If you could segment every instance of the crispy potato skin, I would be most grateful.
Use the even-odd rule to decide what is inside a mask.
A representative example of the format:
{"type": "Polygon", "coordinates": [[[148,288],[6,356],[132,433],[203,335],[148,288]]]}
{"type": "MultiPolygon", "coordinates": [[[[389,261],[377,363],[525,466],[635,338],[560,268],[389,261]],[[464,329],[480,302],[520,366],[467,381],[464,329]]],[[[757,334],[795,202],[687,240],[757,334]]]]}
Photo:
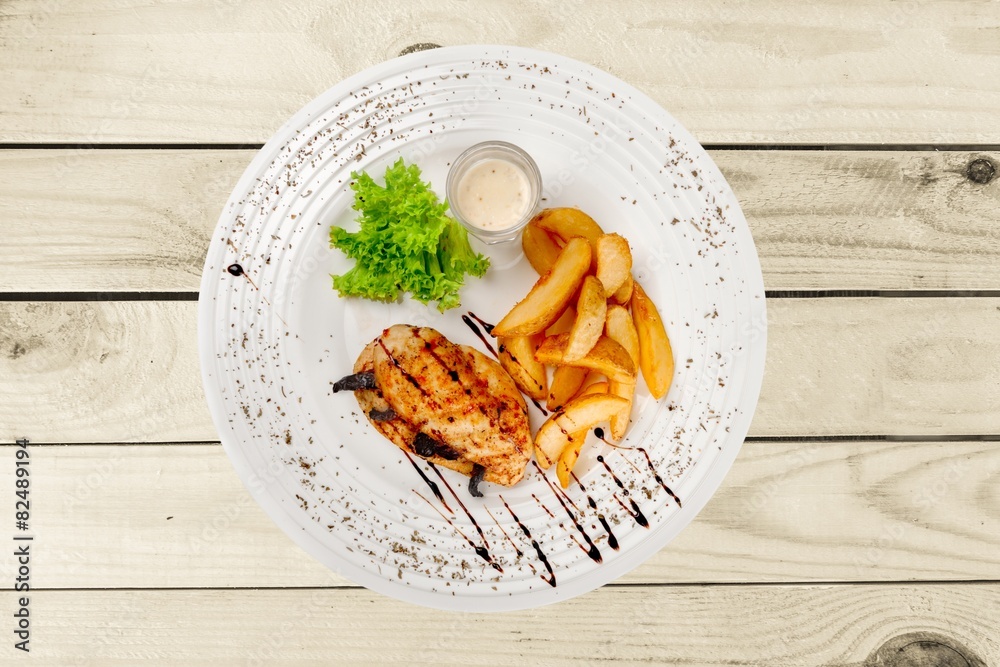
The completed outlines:
{"type": "Polygon", "coordinates": [[[534,355],[543,337],[539,334],[534,336],[524,337],[503,337],[498,339],[498,357],[501,364],[521,391],[535,400],[545,400],[548,393],[548,379],[545,366],[536,360],[534,355]]]}
{"type": "Polygon", "coordinates": [[[666,395],[671,385],[674,373],[674,361],[671,345],[661,318],[655,306],[638,282],[635,282],[631,302],[633,315],[639,342],[639,366],[646,384],[651,394],[656,400],[666,395]]]}
{"type": "Polygon", "coordinates": [[[549,208],[541,211],[532,219],[531,223],[567,242],[573,238],[584,238],[593,244],[604,232],[591,216],[576,208],[549,208]]]}
{"type": "Polygon", "coordinates": [[[592,276],[585,276],[577,302],[577,316],[571,329],[567,347],[564,357],[567,362],[571,362],[583,358],[593,347],[601,335],[605,325],[607,309],[607,303],[603,286],[599,280],[592,276]]]}
{"type": "Polygon", "coordinates": [[[539,275],[544,275],[552,268],[561,251],[560,247],[549,233],[533,222],[529,222],[522,233],[522,248],[526,257],[531,265],[539,275]]]}
{"type": "Polygon", "coordinates": [[[603,234],[594,243],[594,248],[596,264],[596,276],[602,283],[606,291],[606,296],[610,297],[625,283],[631,272],[633,259],[627,239],[618,234],[603,234]]]}
{"type": "Polygon", "coordinates": [[[565,350],[568,344],[569,334],[560,334],[546,338],[536,353],[536,359],[543,363],[557,366],[568,365],[580,366],[603,374],[610,379],[628,380],[636,376],[636,368],[627,351],[618,343],[605,336],[601,336],[590,352],[582,358],[571,363],[565,361],[564,356],[565,350]]]}
{"type": "Polygon", "coordinates": [[[537,432],[535,440],[535,452],[539,465],[544,468],[550,467],[560,456],[567,446],[573,446],[571,435],[588,430],[598,424],[609,420],[611,416],[622,409],[627,402],[621,397],[609,394],[591,394],[574,399],[561,410],[551,415],[537,432]]]}
{"type": "Polygon", "coordinates": [[[569,241],[548,273],[540,277],[524,299],[517,303],[495,327],[492,333],[496,336],[529,336],[543,332],[560,317],[579,287],[591,264],[592,252],[590,244],[584,239],[574,238],[569,241]]]}

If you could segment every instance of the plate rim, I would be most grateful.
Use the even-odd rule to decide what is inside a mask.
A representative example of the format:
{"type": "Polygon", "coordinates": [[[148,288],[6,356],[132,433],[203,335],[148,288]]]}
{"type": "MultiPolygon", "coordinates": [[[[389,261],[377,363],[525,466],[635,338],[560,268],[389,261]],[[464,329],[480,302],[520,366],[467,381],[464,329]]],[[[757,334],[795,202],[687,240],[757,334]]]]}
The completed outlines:
{"type": "Polygon", "coordinates": [[[308,102],[276,129],[268,141],[258,150],[234,186],[213,229],[200,284],[197,331],[202,382],[212,420],[228,458],[245,489],[278,528],[310,556],[341,577],[393,599],[448,611],[497,612],[532,609],[594,591],[630,572],[664,548],[688,526],[718,490],[743,446],[759,400],[767,351],[767,312],[762,270],[752,234],[736,195],[704,147],[670,112],[635,86],[596,66],[563,55],[527,47],[493,44],[474,44],[434,48],[403,55],[373,65],[335,83],[308,102]],[[692,501],[684,504],[670,521],[659,523],[639,544],[583,577],[577,577],[555,587],[501,595],[456,595],[412,588],[345,561],[332,562],[337,558],[317,537],[278,520],[289,515],[279,502],[247,480],[257,473],[239,453],[241,443],[231,429],[221,394],[221,378],[215,380],[216,334],[215,329],[217,276],[208,268],[224,243],[216,234],[229,227],[231,208],[289,140],[287,132],[308,124],[327,103],[358,87],[392,74],[410,71],[450,56],[454,59],[532,58],[546,64],[572,68],[574,74],[604,78],[624,94],[648,106],[672,121],[671,131],[706,158],[701,169],[707,166],[736,206],[735,213],[750,243],[739,250],[752,271],[743,276],[751,300],[747,317],[762,324],[746,356],[746,376],[738,415],[734,420],[723,446],[697,487],[710,486],[712,492],[696,494],[692,501]]]}

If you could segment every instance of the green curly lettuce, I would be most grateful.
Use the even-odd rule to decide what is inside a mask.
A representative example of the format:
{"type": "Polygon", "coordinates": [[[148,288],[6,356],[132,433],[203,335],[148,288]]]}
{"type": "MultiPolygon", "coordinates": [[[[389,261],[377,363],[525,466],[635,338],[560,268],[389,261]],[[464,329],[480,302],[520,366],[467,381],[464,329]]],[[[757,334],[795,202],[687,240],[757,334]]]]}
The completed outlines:
{"type": "Polygon", "coordinates": [[[448,208],[421,178],[420,167],[405,164],[401,158],[385,171],[385,186],[380,186],[366,173],[352,172],[353,208],[359,212],[359,230],[353,233],[333,224],[330,230],[330,245],[356,261],[355,266],[342,275],[332,275],[333,287],[341,296],[356,296],[378,301],[394,301],[404,292],[426,305],[435,300],[441,312],[460,305],[459,291],[467,274],[481,278],[489,267],[489,260],[472,249],[465,229],[447,215],[448,208]]]}

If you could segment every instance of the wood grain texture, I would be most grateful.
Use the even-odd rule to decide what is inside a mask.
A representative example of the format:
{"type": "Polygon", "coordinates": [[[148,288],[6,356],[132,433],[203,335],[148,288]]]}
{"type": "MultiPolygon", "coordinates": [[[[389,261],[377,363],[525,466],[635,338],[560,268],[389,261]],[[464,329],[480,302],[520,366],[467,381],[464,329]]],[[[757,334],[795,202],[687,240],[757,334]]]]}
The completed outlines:
{"type": "MultiPolygon", "coordinates": [[[[980,185],[966,178],[967,164],[984,157],[1000,165],[1000,154],[915,152],[711,151],[742,204],[754,235],[768,290],[1000,289],[1000,177],[980,185]]],[[[0,247],[0,288],[14,292],[197,291],[209,238],[230,191],[253,156],[253,151],[45,151],[0,151],[0,221],[4,225],[5,241],[0,247]]]]}
{"type": "Polygon", "coordinates": [[[112,0],[43,4],[14,0],[0,8],[1,142],[262,142],[302,105],[344,77],[392,57],[411,44],[426,42],[448,45],[484,43],[526,45],[587,61],[636,85],[671,112],[703,142],[845,142],[996,143],[1000,137],[1000,52],[994,47],[1000,18],[992,2],[964,2],[960,12],[946,1],[887,3],[868,1],[846,5],[832,1],[790,6],[781,2],[736,6],[720,0],[666,4],[648,0],[612,4],[591,0],[543,5],[520,0],[435,3],[427,0],[371,0],[362,14],[352,2],[219,0],[209,3],[153,3],[112,0]]]}
{"type": "MultiPolygon", "coordinates": [[[[1000,298],[929,298],[907,299],[844,298],[840,299],[778,299],[769,301],[768,359],[762,391],[750,433],[766,436],[1000,434],[1000,346],[995,335],[1000,326],[1000,298]]],[[[28,437],[37,443],[202,441],[217,439],[200,386],[196,331],[196,304],[191,302],[0,302],[0,438],[28,437]]]]}
{"type": "MultiPolygon", "coordinates": [[[[640,584],[948,580],[994,580],[1000,570],[1000,499],[991,482],[1000,470],[1000,445],[987,442],[901,443],[808,441],[792,443],[748,443],[710,503],[674,542],[618,582],[640,584]]],[[[34,588],[143,588],[342,586],[350,584],[301,551],[259,508],[244,489],[219,445],[51,446],[31,449],[33,493],[46,507],[34,515],[31,528],[40,546],[32,561],[38,575],[34,588]]],[[[0,488],[13,488],[13,466],[0,467],[0,488]]],[[[12,550],[0,557],[5,569],[15,567],[12,550]]]]}
{"type": "MultiPolygon", "coordinates": [[[[661,587],[605,588],[573,600],[539,610],[494,615],[460,614],[421,609],[360,590],[182,591],[57,591],[33,593],[30,605],[34,624],[31,658],[44,664],[73,664],[72,657],[86,664],[133,665],[145,660],[184,665],[421,664],[448,665],[579,665],[614,660],[616,664],[788,667],[806,665],[861,666],[882,644],[903,633],[929,631],[955,640],[988,665],[1000,661],[1000,649],[995,630],[1000,623],[1000,587],[996,584],[973,585],[661,587]]],[[[0,594],[5,609],[14,608],[14,592],[0,594]]],[[[15,651],[8,643],[0,655],[11,656],[15,651]]]]}

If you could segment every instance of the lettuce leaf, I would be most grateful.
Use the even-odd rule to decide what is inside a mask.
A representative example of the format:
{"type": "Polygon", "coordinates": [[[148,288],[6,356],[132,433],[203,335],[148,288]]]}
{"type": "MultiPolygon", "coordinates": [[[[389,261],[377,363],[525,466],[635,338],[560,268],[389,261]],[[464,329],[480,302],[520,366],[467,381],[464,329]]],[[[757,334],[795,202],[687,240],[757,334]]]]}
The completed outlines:
{"type": "Polygon", "coordinates": [[[489,259],[473,251],[466,230],[446,214],[449,207],[422,181],[419,167],[405,164],[401,158],[385,171],[384,186],[379,186],[368,173],[352,172],[353,208],[358,211],[359,230],[353,233],[333,224],[330,230],[330,245],[356,261],[355,266],[344,274],[332,276],[333,288],[342,296],[354,296],[380,301],[394,301],[405,292],[424,304],[436,301],[441,312],[460,305],[459,292],[466,274],[481,278],[489,267],[489,259]]]}

